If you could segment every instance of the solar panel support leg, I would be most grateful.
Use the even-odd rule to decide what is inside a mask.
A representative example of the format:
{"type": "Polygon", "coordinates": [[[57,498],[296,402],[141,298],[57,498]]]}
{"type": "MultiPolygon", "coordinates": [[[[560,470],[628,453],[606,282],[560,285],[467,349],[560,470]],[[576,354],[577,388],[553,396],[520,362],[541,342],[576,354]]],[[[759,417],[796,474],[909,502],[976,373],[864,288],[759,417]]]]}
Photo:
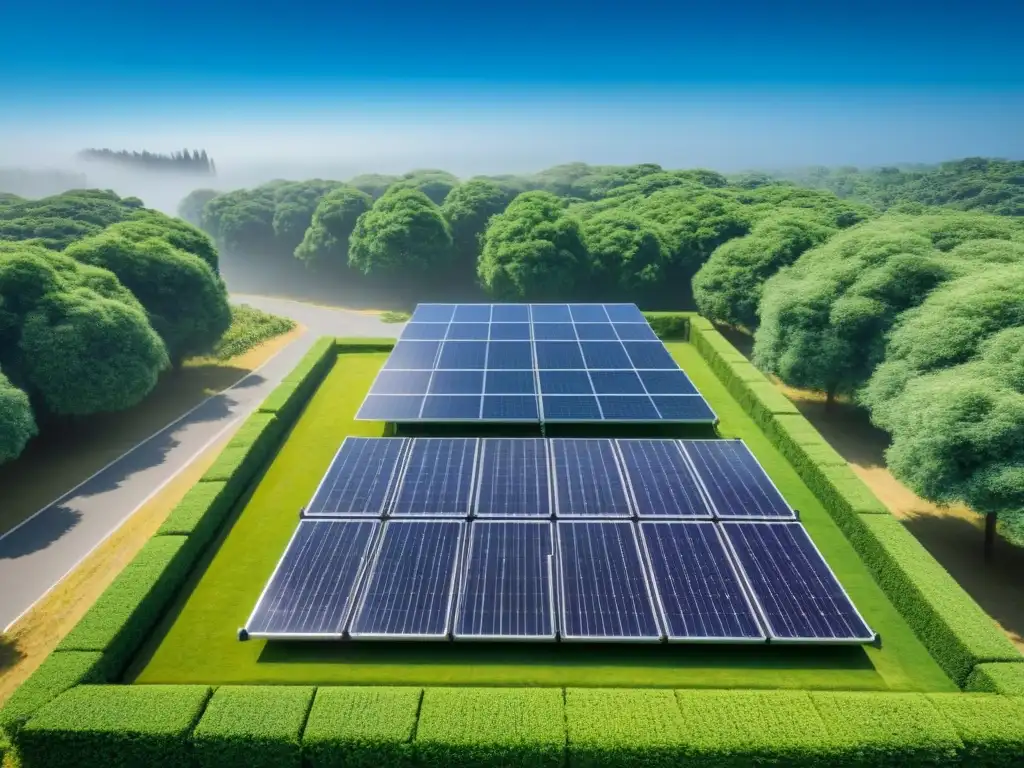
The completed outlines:
{"type": "Polygon", "coordinates": [[[247,630],[244,628],[240,628],[237,633],[238,639],[240,641],[249,641],[249,636],[247,630]]]}

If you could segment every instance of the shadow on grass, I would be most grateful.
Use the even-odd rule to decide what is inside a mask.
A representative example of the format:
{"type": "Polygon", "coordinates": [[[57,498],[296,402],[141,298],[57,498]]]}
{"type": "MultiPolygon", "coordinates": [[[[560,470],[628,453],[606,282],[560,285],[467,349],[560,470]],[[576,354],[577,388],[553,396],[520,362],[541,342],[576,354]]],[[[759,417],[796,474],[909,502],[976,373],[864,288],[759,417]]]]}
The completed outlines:
{"type": "Polygon", "coordinates": [[[754,644],[748,646],[728,645],[663,644],[505,643],[417,642],[370,642],[356,641],[308,642],[268,641],[258,659],[260,663],[334,663],[350,665],[435,665],[477,667],[488,665],[505,666],[557,665],[563,667],[598,667],[605,666],[647,668],[725,667],[736,668],[814,670],[820,669],[871,670],[873,665],[863,648],[856,646],[798,646],[754,644]]]}

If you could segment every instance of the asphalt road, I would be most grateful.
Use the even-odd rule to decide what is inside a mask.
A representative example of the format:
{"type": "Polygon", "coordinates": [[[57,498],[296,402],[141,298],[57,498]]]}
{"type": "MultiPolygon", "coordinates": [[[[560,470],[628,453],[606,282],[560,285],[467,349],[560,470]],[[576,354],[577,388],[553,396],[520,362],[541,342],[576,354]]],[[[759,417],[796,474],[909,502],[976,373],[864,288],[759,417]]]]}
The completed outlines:
{"type": "Polygon", "coordinates": [[[189,464],[241,420],[247,417],[296,364],[319,336],[395,337],[402,326],[382,323],[376,317],[285,300],[234,294],[231,300],[294,319],[309,329],[264,365],[227,390],[212,397],[25,521],[0,537],[0,626],[6,630],[136,511],[189,464]]]}

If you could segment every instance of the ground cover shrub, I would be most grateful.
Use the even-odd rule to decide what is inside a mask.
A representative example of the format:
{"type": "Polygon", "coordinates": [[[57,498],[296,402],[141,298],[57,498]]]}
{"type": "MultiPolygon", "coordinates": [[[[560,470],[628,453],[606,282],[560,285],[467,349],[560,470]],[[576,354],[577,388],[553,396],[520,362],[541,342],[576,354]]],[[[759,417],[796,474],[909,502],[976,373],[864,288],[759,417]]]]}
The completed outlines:
{"type": "Polygon", "coordinates": [[[842,756],[826,764],[837,766],[922,766],[943,765],[953,762],[963,746],[952,724],[943,718],[924,695],[911,693],[811,692],[810,695],[830,737],[842,756]]]}
{"type": "Polygon", "coordinates": [[[1018,662],[1014,663],[996,662],[998,663],[984,663],[976,665],[967,680],[966,689],[970,691],[989,692],[1015,696],[1024,697],[1024,664],[1018,662]]]}
{"type": "Polygon", "coordinates": [[[295,322],[288,318],[281,317],[267,313],[250,306],[243,305],[231,305],[231,325],[214,347],[214,356],[219,360],[227,360],[245,353],[268,340],[295,329],[295,322]]]}
{"type": "Polygon", "coordinates": [[[1020,766],[1024,759],[1024,699],[1013,697],[982,694],[954,694],[932,694],[928,697],[941,716],[953,725],[962,743],[961,762],[968,766],[1003,767],[1020,766]]]}
{"type": "Polygon", "coordinates": [[[571,688],[566,690],[566,720],[568,739],[569,764],[575,768],[599,767],[604,768],[658,768],[662,766],[675,768],[682,764],[683,744],[686,738],[686,726],[672,691],[651,689],[583,689],[571,688]]]}
{"type": "Polygon", "coordinates": [[[992,620],[907,530],[890,515],[858,515],[857,528],[849,533],[851,542],[891,601],[949,676],[962,688],[975,664],[993,661],[1024,662],[1024,658],[992,620]]]}
{"type": "Polygon", "coordinates": [[[294,686],[221,686],[214,693],[192,735],[196,763],[202,768],[220,768],[224,766],[245,766],[249,768],[301,768],[300,735],[313,699],[314,688],[294,686]]]}
{"type": "Polygon", "coordinates": [[[689,327],[690,321],[689,316],[679,313],[645,313],[644,316],[657,336],[663,340],[687,340],[689,336],[689,327]]]}
{"type": "Polygon", "coordinates": [[[192,764],[188,735],[198,720],[211,692],[207,686],[79,686],[64,693],[44,708],[18,732],[15,742],[22,768],[179,768],[192,764]]]}
{"type": "Polygon", "coordinates": [[[236,499],[228,491],[228,483],[221,481],[208,481],[198,483],[190,489],[170,514],[158,530],[156,535],[183,535],[189,537],[189,544],[203,548],[211,539],[231,509],[236,499]]]}
{"type": "Polygon", "coordinates": [[[50,654],[28,679],[19,686],[0,709],[0,732],[12,739],[17,730],[38,710],[62,693],[79,684],[105,682],[103,671],[103,654],[99,652],[56,651],[50,654]]]}
{"type": "Polygon", "coordinates": [[[422,692],[420,688],[388,687],[319,687],[316,693],[302,738],[303,753],[310,768],[378,768],[382,766],[408,766],[412,764],[411,742],[416,726],[422,692]]]}
{"type": "Polygon", "coordinates": [[[128,664],[132,656],[161,617],[165,608],[187,578],[197,552],[194,547],[186,547],[186,536],[157,536],[150,540],[103,593],[58,646],[60,651],[102,651],[105,655],[104,664],[110,679],[115,679],[128,664]]]}
{"type": "Polygon", "coordinates": [[[429,688],[424,691],[414,746],[418,765],[442,767],[457,765],[463,768],[516,768],[521,765],[561,767],[565,761],[565,733],[562,690],[555,688],[540,689],[522,688],[429,688]]]}
{"type": "Polygon", "coordinates": [[[704,690],[676,690],[686,736],[681,763],[721,768],[746,768],[751,765],[793,768],[829,765],[836,755],[824,725],[808,693],[803,691],[766,690],[762,691],[704,690]]]}

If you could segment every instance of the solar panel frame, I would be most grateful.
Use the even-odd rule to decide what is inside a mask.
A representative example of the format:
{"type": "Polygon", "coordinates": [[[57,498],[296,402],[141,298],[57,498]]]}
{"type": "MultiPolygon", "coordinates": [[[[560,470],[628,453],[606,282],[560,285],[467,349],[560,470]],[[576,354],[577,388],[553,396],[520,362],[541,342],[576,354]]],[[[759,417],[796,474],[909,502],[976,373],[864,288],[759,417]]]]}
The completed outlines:
{"type": "Polygon", "coordinates": [[[443,437],[416,437],[409,438],[410,442],[406,450],[406,457],[402,467],[400,476],[395,481],[395,487],[389,504],[385,509],[385,517],[389,519],[422,520],[441,519],[469,519],[472,514],[475,496],[475,486],[478,478],[480,457],[480,444],[481,438],[443,437]],[[464,512],[450,512],[434,514],[402,514],[397,512],[398,503],[403,491],[413,459],[414,452],[418,445],[441,441],[464,441],[473,441],[474,456],[471,463],[470,474],[470,486],[467,495],[466,508],[464,512]]]}
{"type": "Polygon", "coordinates": [[[795,521],[799,519],[798,515],[775,484],[760,462],[743,440],[738,438],[712,439],[684,439],[679,441],[709,504],[714,513],[715,519],[723,521],[743,520],[750,521],[795,521]],[[740,445],[749,455],[768,483],[788,510],[788,515],[729,514],[721,512],[705,482],[696,462],[685,447],[691,443],[731,443],[740,445]]]}
{"type": "Polygon", "coordinates": [[[255,605],[244,626],[248,637],[254,639],[321,640],[342,640],[345,636],[345,630],[358,602],[365,575],[370,561],[374,556],[382,534],[383,524],[380,519],[359,518],[355,519],[333,518],[300,520],[275,568],[260,594],[255,605]],[[372,530],[363,548],[360,563],[349,587],[344,609],[338,623],[336,632],[272,632],[253,629],[253,625],[291,550],[304,526],[316,527],[335,524],[344,525],[372,525],[372,530]]]}
{"type": "Polygon", "coordinates": [[[465,545],[467,524],[464,520],[411,518],[385,520],[378,534],[378,543],[371,562],[366,569],[359,588],[360,594],[356,606],[351,610],[346,628],[346,636],[353,640],[450,640],[454,613],[453,610],[457,587],[460,581],[465,545]],[[449,592],[446,607],[445,632],[438,634],[372,632],[351,631],[365,608],[373,580],[377,573],[384,547],[385,537],[392,526],[412,525],[429,524],[441,526],[452,525],[458,526],[457,540],[454,550],[452,572],[449,578],[449,592]]]}
{"type": "Polygon", "coordinates": [[[678,441],[671,439],[621,438],[613,441],[617,452],[627,492],[636,518],[642,521],[646,520],[661,521],[673,519],[688,521],[714,520],[714,514],[701,485],[678,441]],[[654,514],[644,511],[629,466],[626,456],[626,446],[661,443],[678,453],[682,467],[693,484],[699,503],[703,506],[704,514],[654,514]]]}
{"type": "Polygon", "coordinates": [[[632,521],[619,519],[589,520],[560,520],[556,522],[555,564],[558,577],[557,605],[559,613],[559,637],[561,641],[572,642],[645,643],[659,643],[665,640],[665,630],[662,624],[658,606],[655,602],[652,592],[648,564],[640,547],[636,527],[632,521]],[[586,526],[584,525],[613,526],[627,526],[632,540],[639,565],[638,572],[645,589],[645,594],[658,635],[627,636],[623,635],[573,635],[568,632],[569,621],[566,613],[565,576],[566,565],[562,543],[563,539],[563,531],[567,531],[569,526],[586,526]]]}
{"type": "Polygon", "coordinates": [[[470,530],[463,560],[463,573],[460,579],[460,587],[451,622],[453,640],[520,642],[555,641],[559,635],[559,624],[555,580],[556,532],[554,522],[537,519],[498,519],[482,518],[475,521],[469,526],[470,530]],[[502,635],[459,633],[458,628],[469,584],[474,542],[476,541],[476,531],[493,525],[522,525],[545,526],[549,529],[549,540],[551,551],[546,557],[546,563],[549,622],[551,629],[550,634],[514,635],[502,635]]]}
{"type": "Polygon", "coordinates": [[[320,481],[309,502],[302,512],[302,517],[312,519],[321,519],[345,517],[369,517],[382,518],[389,506],[397,489],[396,479],[400,474],[404,467],[410,445],[410,439],[403,437],[387,437],[373,438],[350,436],[346,436],[320,481]],[[384,498],[380,507],[373,511],[367,510],[360,512],[351,511],[332,513],[310,511],[331,475],[336,463],[340,460],[347,446],[365,442],[370,440],[377,441],[381,440],[400,443],[399,453],[395,465],[390,472],[386,481],[387,488],[384,498]]]}
{"type": "MultiPolygon", "coordinates": [[[[633,519],[637,516],[629,493],[619,455],[613,440],[609,438],[550,438],[549,443],[550,471],[550,483],[552,491],[552,508],[556,519],[607,521],[633,519]],[[571,514],[562,510],[559,495],[560,486],[557,448],[568,443],[589,443],[594,444],[603,443],[609,446],[616,472],[627,514],[602,515],[598,514],[571,514]]],[[[615,494],[614,477],[609,477],[608,481],[613,497],[615,494]]]]}
{"type": "Polygon", "coordinates": [[[644,565],[649,575],[649,583],[655,599],[666,642],[694,644],[701,643],[715,644],[728,643],[758,644],[768,642],[769,636],[766,630],[761,610],[752,600],[753,595],[744,574],[739,571],[732,552],[719,526],[714,521],[692,519],[686,520],[644,519],[637,524],[637,538],[644,556],[644,565]],[[761,634],[757,637],[741,636],[723,636],[673,635],[667,608],[658,585],[657,574],[648,544],[646,532],[656,526],[674,526],[672,525],[700,526],[713,531],[722,548],[725,563],[735,580],[740,594],[761,634]]]}
{"type": "Polygon", "coordinates": [[[730,520],[717,523],[727,548],[742,579],[747,592],[760,613],[760,620],[768,635],[770,643],[798,645],[864,645],[877,642],[878,634],[865,619],[843,585],[802,524],[794,520],[730,520]],[[867,637],[821,637],[815,636],[793,637],[780,636],[773,629],[767,611],[754,588],[740,555],[728,532],[734,526],[784,526],[798,529],[804,536],[826,572],[832,578],[855,615],[871,634],[867,637]]]}
{"type": "Polygon", "coordinates": [[[497,437],[493,438],[482,438],[479,450],[479,456],[476,468],[476,483],[471,519],[489,520],[508,519],[555,519],[555,509],[553,483],[554,472],[550,445],[550,441],[545,438],[518,438],[497,437]],[[538,484],[546,489],[547,505],[546,514],[532,516],[520,515],[511,515],[496,513],[481,513],[481,500],[485,477],[484,472],[486,465],[488,447],[495,448],[499,442],[531,442],[543,446],[545,473],[544,482],[538,484]]]}

